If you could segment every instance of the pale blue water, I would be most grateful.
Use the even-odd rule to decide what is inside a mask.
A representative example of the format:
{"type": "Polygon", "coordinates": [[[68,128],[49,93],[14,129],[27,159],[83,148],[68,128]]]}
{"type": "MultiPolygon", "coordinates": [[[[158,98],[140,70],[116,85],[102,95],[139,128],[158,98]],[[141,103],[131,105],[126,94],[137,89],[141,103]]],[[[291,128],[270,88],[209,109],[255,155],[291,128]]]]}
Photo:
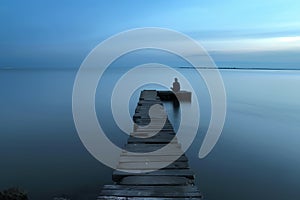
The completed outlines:
{"type": "MultiPolygon", "coordinates": [[[[207,91],[204,84],[197,85],[199,91],[204,91],[199,94],[201,114],[200,127],[197,138],[187,153],[192,169],[197,173],[197,184],[204,195],[208,200],[227,199],[284,199],[288,200],[300,198],[300,89],[300,71],[244,70],[221,70],[225,85],[228,101],[227,116],[225,126],[219,141],[212,152],[205,158],[201,160],[197,157],[205,132],[209,123],[210,112],[210,105],[207,91]]],[[[71,194],[75,199],[94,198],[100,190],[102,184],[111,183],[111,170],[93,158],[83,146],[76,132],[72,116],[72,89],[76,71],[70,70],[0,70],[0,77],[0,156],[1,160],[0,171],[0,190],[13,186],[18,186],[27,190],[33,200],[47,199],[60,194],[71,194]]],[[[111,133],[110,138],[121,147],[126,141],[126,137],[113,123],[110,111],[108,91],[112,89],[115,82],[125,71],[112,70],[108,75],[111,84],[100,86],[97,95],[97,107],[99,119],[111,133]]],[[[168,112],[173,123],[178,126],[180,114],[173,110],[171,105],[167,104],[168,112]]],[[[191,79],[195,78],[194,72],[189,69],[181,69],[181,72],[191,79]]],[[[134,111],[135,103],[133,99],[130,112],[134,111]]]]}

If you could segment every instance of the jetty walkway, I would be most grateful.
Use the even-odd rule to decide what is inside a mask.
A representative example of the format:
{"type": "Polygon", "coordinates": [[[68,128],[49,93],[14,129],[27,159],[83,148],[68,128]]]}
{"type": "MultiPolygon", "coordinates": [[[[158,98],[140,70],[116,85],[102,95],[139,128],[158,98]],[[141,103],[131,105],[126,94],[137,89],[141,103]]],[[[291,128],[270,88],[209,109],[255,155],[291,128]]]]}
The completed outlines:
{"type": "Polygon", "coordinates": [[[188,159],[182,151],[179,143],[176,138],[176,134],[163,108],[162,100],[166,99],[169,100],[174,98],[170,92],[161,92],[154,90],[144,90],[141,93],[133,118],[134,122],[140,126],[135,126],[121,154],[118,166],[112,175],[113,185],[106,185],[103,187],[98,200],[115,200],[136,199],[140,200],[169,199],[202,199],[202,195],[194,184],[195,173],[189,168],[188,159]],[[161,153],[148,156],[134,156],[126,151],[141,153],[144,152],[152,152],[170,143],[171,150],[167,154],[161,153]],[[147,127],[150,121],[149,112],[150,107],[156,104],[161,105],[161,109],[152,116],[152,127],[147,127]],[[149,172],[159,166],[163,163],[167,163],[174,160],[175,155],[181,155],[176,161],[161,169],[149,172]],[[163,126],[157,134],[152,135],[156,127],[155,123],[157,122],[157,129],[162,120],[165,120],[163,126]]]}

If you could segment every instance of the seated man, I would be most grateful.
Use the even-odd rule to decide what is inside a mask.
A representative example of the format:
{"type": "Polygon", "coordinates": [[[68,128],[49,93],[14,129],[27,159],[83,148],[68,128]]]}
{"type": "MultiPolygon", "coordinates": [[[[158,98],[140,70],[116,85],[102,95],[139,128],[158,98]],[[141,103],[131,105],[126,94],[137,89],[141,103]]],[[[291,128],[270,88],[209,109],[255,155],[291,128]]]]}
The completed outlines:
{"type": "Polygon", "coordinates": [[[172,91],[175,92],[179,92],[180,90],[180,83],[179,83],[177,78],[175,78],[175,81],[173,83],[173,87],[171,87],[172,91]]]}

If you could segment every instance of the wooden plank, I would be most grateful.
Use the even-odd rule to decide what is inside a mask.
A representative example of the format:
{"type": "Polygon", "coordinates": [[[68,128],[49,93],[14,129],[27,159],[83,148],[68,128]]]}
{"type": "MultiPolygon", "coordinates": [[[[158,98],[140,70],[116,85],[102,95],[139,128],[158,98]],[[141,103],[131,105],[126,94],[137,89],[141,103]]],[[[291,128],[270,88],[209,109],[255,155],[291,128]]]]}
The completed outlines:
{"type": "MultiPolygon", "coordinates": [[[[150,119],[148,115],[148,118],[144,116],[143,115],[143,119],[139,119],[137,120],[145,121],[149,121],[151,118],[150,119]]],[[[168,118],[164,119],[166,120],[166,123],[172,124],[169,120],[168,118]]],[[[154,121],[156,120],[159,121],[162,119],[152,119],[154,121]]],[[[138,116],[141,114],[138,113],[134,113],[138,116]]]]}
{"type": "Polygon", "coordinates": [[[150,135],[149,134],[154,136],[158,136],[173,137],[176,135],[174,131],[159,131],[158,133],[146,131],[135,131],[129,134],[134,137],[138,137],[140,135],[146,134],[150,135]],[[155,135],[152,134],[156,133],[155,134],[155,135]]]}
{"type": "Polygon", "coordinates": [[[150,120],[150,117],[148,121],[147,119],[145,122],[138,121],[140,120],[144,120],[142,119],[137,119],[138,124],[139,123],[141,123],[146,124],[143,126],[148,127],[146,126],[150,125],[150,121],[151,122],[151,126],[152,126],[156,127],[155,126],[159,127],[163,126],[165,128],[173,128],[172,124],[171,124],[167,122],[166,121],[164,118],[160,119],[156,118],[151,118],[150,120]]]}
{"type": "Polygon", "coordinates": [[[170,128],[168,127],[173,127],[172,124],[166,121],[164,122],[165,121],[161,121],[161,119],[150,119],[150,118],[146,120],[142,119],[136,119],[135,122],[136,124],[145,126],[149,124],[150,124],[151,121],[152,124],[159,123],[161,125],[163,123],[164,123],[164,127],[170,128]]]}
{"type": "Polygon", "coordinates": [[[160,149],[157,149],[153,148],[143,149],[136,149],[132,148],[134,149],[126,149],[121,152],[121,155],[132,155],[134,153],[140,153],[140,155],[135,155],[138,156],[145,156],[145,154],[150,154],[154,156],[155,155],[161,155],[159,156],[167,155],[180,156],[184,154],[184,153],[180,148],[176,149],[170,149],[162,151],[156,151],[160,149]]]}
{"type": "MultiPolygon", "coordinates": [[[[158,144],[137,143],[131,144],[133,143],[129,143],[124,146],[122,153],[133,152],[140,152],[138,153],[147,152],[153,152],[163,148],[165,148],[163,152],[155,152],[159,154],[162,153],[168,155],[169,152],[171,154],[169,155],[174,155],[174,154],[174,153],[178,153],[183,154],[183,152],[181,148],[181,145],[177,143],[162,144],[156,143],[158,144]]],[[[175,154],[176,155],[178,155],[179,154],[175,154]]]]}
{"type": "Polygon", "coordinates": [[[138,137],[136,138],[145,137],[153,137],[158,136],[156,137],[163,136],[169,137],[173,137],[177,134],[173,131],[161,131],[163,130],[160,131],[156,133],[157,132],[141,131],[135,131],[130,134],[133,137],[138,137]]]}
{"type": "Polygon", "coordinates": [[[165,130],[169,130],[174,131],[173,126],[166,126],[162,124],[155,124],[151,123],[151,126],[149,123],[145,125],[142,125],[135,127],[135,130],[143,131],[144,129],[147,133],[148,132],[152,130],[157,130],[155,131],[160,132],[160,130],[167,131],[165,130]]]}
{"type": "Polygon", "coordinates": [[[172,129],[173,131],[173,126],[169,124],[165,124],[165,122],[163,121],[156,121],[156,123],[154,119],[150,119],[152,120],[148,122],[147,125],[143,126],[140,127],[143,128],[157,128],[155,127],[162,129],[160,128],[168,129],[172,129]],[[151,125],[150,123],[151,121],[151,125]]]}
{"type": "Polygon", "coordinates": [[[136,112],[134,115],[135,118],[143,119],[154,119],[164,121],[166,119],[166,115],[162,114],[152,114],[151,118],[150,117],[149,113],[147,112],[144,113],[140,112],[136,112]]]}
{"type": "Polygon", "coordinates": [[[168,145],[162,144],[142,144],[136,143],[138,144],[128,144],[124,145],[125,148],[132,149],[142,149],[146,148],[153,149],[151,148],[155,149],[159,149],[162,148],[166,146],[171,149],[175,148],[176,149],[181,149],[181,145],[178,143],[173,143],[167,146],[168,145]]]}
{"type": "Polygon", "coordinates": [[[194,181],[190,179],[188,179],[184,177],[180,177],[162,176],[155,177],[153,176],[131,176],[123,178],[119,184],[124,185],[139,185],[143,186],[144,185],[154,186],[173,185],[171,186],[180,185],[190,185],[194,184],[194,181]]]}
{"type": "Polygon", "coordinates": [[[142,101],[148,101],[161,100],[159,97],[140,97],[139,100],[142,101]]]}
{"type": "MultiPolygon", "coordinates": [[[[138,115],[147,115],[149,112],[151,106],[141,106],[137,108],[136,107],[135,114],[138,115]]],[[[165,110],[163,109],[155,109],[155,112],[152,114],[158,115],[162,115],[166,116],[167,114],[165,110]]]]}
{"type": "MultiPolygon", "coordinates": [[[[141,119],[137,119],[138,121],[143,122],[150,122],[150,120],[151,118],[146,119],[148,118],[145,118],[141,119]]],[[[155,121],[160,122],[161,122],[161,119],[152,119],[153,122],[157,122],[155,121]]],[[[169,121],[167,117],[166,122],[167,124],[172,125],[170,121],[169,121]]]]}
{"type": "Polygon", "coordinates": [[[167,139],[172,140],[174,138],[176,139],[175,133],[169,132],[161,132],[157,133],[149,132],[133,132],[135,133],[131,133],[129,138],[127,139],[167,139]]]}
{"type": "Polygon", "coordinates": [[[148,97],[144,96],[146,97],[140,97],[139,100],[143,100],[147,101],[148,99],[148,101],[155,100],[160,100],[160,98],[158,97],[148,97]]]}
{"type": "MultiPolygon", "coordinates": [[[[148,114],[151,107],[155,105],[158,105],[156,104],[150,104],[146,105],[143,105],[136,107],[135,112],[137,115],[148,114]]],[[[162,108],[160,108],[156,107],[155,111],[156,111],[155,113],[159,114],[157,113],[165,114],[166,116],[166,111],[162,108]]]]}
{"type": "Polygon", "coordinates": [[[141,96],[152,95],[154,94],[157,95],[157,90],[144,90],[141,92],[141,96]]]}
{"type": "Polygon", "coordinates": [[[161,168],[168,169],[188,169],[189,167],[187,162],[174,162],[170,164],[169,162],[150,162],[144,161],[146,162],[126,162],[124,163],[120,162],[117,167],[117,169],[129,169],[148,170],[153,170],[161,168]],[[161,166],[166,166],[164,167],[161,166]]]}
{"type": "Polygon", "coordinates": [[[160,98],[159,97],[154,95],[155,94],[141,94],[140,98],[139,99],[139,100],[143,100],[148,101],[146,100],[150,101],[155,100],[160,100],[160,98]]]}
{"type": "MultiPolygon", "coordinates": [[[[114,196],[133,197],[165,197],[174,198],[182,197],[186,198],[195,197],[201,198],[201,195],[199,191],[188,191],[182,190],[184,191],[178,191],[175,189],[166,191],[165,188],[166,186],[162,187],[156,187],[155,189],[145,190],[146,189],[139,188],[136,190],[129,190],[131,189],[123,190],[102,190],[101,195],[110,196],[114,196]]],[[[140,186],[143,187],[145,186],[140,186]]]]}
{"type": "MultiPolygon", "coordinates": [[[[142,119],[138,119],[141,120],[150,120],[151,119],[148,114],[148,118],[146,117],[147,115],[142,117],[144,118],[142,119]]],[[[134,116],[136,113],[137,116],[141,116],[140,113],[136,112],[135,112],[134,116]]],[[[171,123],[169,119],[167,117],[166,122],[171,123]]],[[[155,120],[157,119],[153,119],[151,120],[155,120]]],[[[158,119],[156,120],[160,120],[162,119],[158,119]]]]}
{"type": "Polygon", "coordinates": [[[193,197],[185,198],[179,197],[181,198],[170,197],[172,198],[164,197],[128,197],[112,196],[100,196],[96,199],[99,200],[200,200],[203,198],[199,197],[193,197]]]}
{"type": "Polygon", "coordinates": [[[151,125],[155,125],[160,126],[162,125],[167,128],[171,128],[172,127],[173,129],[173,125],[168,123],[165,118],[150,118],[147,116],[142,116],[144,117],[134,118],[135,123],[142,126],[146,126],[150,124],[151,121],[151,125]]]}
{"type": "Polygon", "coordinates": [[[152,115],[150,119],[150,117],[149,114],[142,114],[136,113],[138,114],[134,114],[134,118],[145,120],[150,120],[148,119],[154,120],[158,120],[163,121],[167,118],[163,115],[152,115]]]}
{"type": "Polygon", "coordinates": [[[151,152],[151,150],[131,150],[133,151],[125,150],[121,151],[120,157],[121,156],[134,156],[138,157],[157,156],[179,156],[184,155],[183,151],[180,149],[174,149],[176,150],[171,150],[165,151],[167,150],[161,151],[154,151],[153,149],[151,154],[146,154],[147,152],[151,152]],[[135,153],[145,153],[143,154],[133,154],[135,153]]]}
{"type": "Polygon", "coordinates": [[[171,152],[175,151],[176,153],[177,151],[182,152],[181,147],[178,143],[163,144],[149,144],[141,143],[138,143],[134,144],[128,144],[122,149],[124,149],[123,152],[129,151],[132,152],[146,152],[155,151],[161,149],[165,147],[165,151],[171,152]]]}
{"type": "MultiPolygon", "coordinates": [[[[136,109],[136,110],[134,115],[136,116],[140,116],[138,115],[143,116],[149,116],[149,108],[146,108],[146,107],[142,109],[136,109]]],[[[166,118],[167,113],[163,110],[159,110],[158,112],[158,110],[154,113],[152,113],[154,117],[155,116],[162,117],[166,118]]]]}
{"type": "Polygon", "coordinates": [[[155,97],[156,99],[157,95],[157,91],[155,90],[144,90],[142,91],[140,96],[146,98],[151,98],[155,97]]]}
{"type": "MultiPolygon", "coordinates": [[[[147,115],[149,112],[151,106],[140,106],[135,109],[135,114],[138,115],[147,115]]],[[[163,109],[156,109],[155,115],[156,114],[162,114],[167,115],[166,111],[163,109]]]]}
{"type": "MultiPolygon", "coordinates": [[[[177,134],[173,131],[175,130],[170,131],[160,130],[157,134],[165,135],[169,134],[170,135],[175,135],[177,134]]],[[[131,135],[132,135],[135,136],[133,135],[144,134],[149,134],[149,131],[139,131],[137,130],[131,133],[131,135]]]]}
{"type": "Polygon", "coordinates": [[[168,129],[162,128],[145,128],[135,127],[134,131],[136,132],[140,132],[149,133],[149,132],[156,133],[156,134],[159,133],[163,133],[170,132],[175,134],[174,131],[174,129],[172,128],[168,129]]]}
{"type": "Polygon", "coordinates": [[[134,197],[170,197],[200,197],[202,196],[199,191],[197,187],[193,186],[166,186],[162,187],[150,186],[137,186],[115,185],[107,185],[103,187],[103,189],[100,195],[109,196],[113,196],[134,197]]]}
{"type": "Polygon", "coordinates": [[[124,163],[125,162],[161,162],[178,161],[182,162],[184,161],[188,161],[188,160],[185,155],[183,155],[178,158],[178,156],[173,156],[169,155],[165,156],[131,156],[121,155],[119,161],[124,163]]]}
{"type": "Polygon", "coordinates": [[[137,107],[149,106],[150,107],[153,105],[159,105],[163,106],[163,104],[160,100],[156,100],[148,101],[142,100],[138,102],[137,107]]]}
{"type": "Polygon", "coordinates": [[[175,190],[179,192],[185,191],[188,192],[199,192],[198,188],[196,186],[192,185],[174,186],[157,187],[155,186],[140,186],[122,185],[113,184],[111,185],[104,185],[102,189],[105,190],[138,190],[138,189],[146,191],[153,190],[159,191],[163,189],[165,189],[165,191],[173,191],[175,190]]]}
{"type": "Polygon", "coordinates": [[[146,176],[168,176],[181,177],[185,177],[190,179],[194,179],[194,173],[189,169],[170,170],[168,170],[162,169],[164,170],[159,170],[151,172],[145,172],[145,170],[130,170],[130,172],[126,172],[115,170],[113,173],[112,178],[113,176],[113,181],[119,182],[122,178],[129,176],[135,176],[139,175],[146,176]]]}
{"type": "Polygon", "coordinates": [[[144,138],[146,139],[142,138],[136,138],[132,137],[134,138],[129,138],[128,141],[129,144],[134,143],[138,144],[137,143],[154,144],[167,144],[171,142],[172,143],[178,143],[178,141],[175,137],[173,141],[172,139],[168,138],[144,138]]]}

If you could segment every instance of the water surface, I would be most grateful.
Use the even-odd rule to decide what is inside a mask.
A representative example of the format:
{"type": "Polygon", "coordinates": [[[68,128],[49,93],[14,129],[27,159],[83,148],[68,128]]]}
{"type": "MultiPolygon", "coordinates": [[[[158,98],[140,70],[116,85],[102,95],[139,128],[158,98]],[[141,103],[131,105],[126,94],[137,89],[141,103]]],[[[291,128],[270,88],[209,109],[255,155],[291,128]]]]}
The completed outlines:
{"type": "MultiPolygon", "coordinates": [[[[199,84],[194,85],[198,95],[201,113],[200,126],[197,137],[187,153],[191,167],[197,173],[197,184],[204,195],[208,200],[227,199],[287,199],[287,200],[300,198],[299,186],[300,182],[300,91],[300,72],[295,70],[221,70],[226,90],[228,103],[226,122],[220,139],[211,153],[204,159],[198,159],[198,152],[209,123],[210,115],[210,105],[209,96],[203,81],[199,80],[199,84]]],[[[76,70],[0,70],[0,89],[1,93],[0,104],[0,156],[1,160],[0,175],[0,189],[16,186],[26,189],[33,200],[50,199],[56,195],[67,194],[76,199],[94,199],[103,184],[111,183],[111,170],[92,157],[83,146],[76,132],[72,114],[72,92],[76,70]]],[[[127,135],[121,132],[116,126],[111,115],[109,102],[110,94],[115,82],[123,74],[125,70],[111,70],[107,75],[104,85],[100,83],[96,96],[98,119],[108,132],[112,141],[121,147],[126,141],[127,135]]],[[[171,104],[165,103],[168,114],[175,127],[179,127],[180,119],[180,112],[174,110],[171,104]]],[[[191,80],[196,80],[194,71],[190,69],[177,69],[191,80]]],[[[137,90],[130,105],[130,112],[133,113],[139,92],[137,90]]],[[[147,88],[160,89],[155,86],[147,86],[147,88]]],[[[158,73],[154,70],[154,76],[158,73]]]]}

